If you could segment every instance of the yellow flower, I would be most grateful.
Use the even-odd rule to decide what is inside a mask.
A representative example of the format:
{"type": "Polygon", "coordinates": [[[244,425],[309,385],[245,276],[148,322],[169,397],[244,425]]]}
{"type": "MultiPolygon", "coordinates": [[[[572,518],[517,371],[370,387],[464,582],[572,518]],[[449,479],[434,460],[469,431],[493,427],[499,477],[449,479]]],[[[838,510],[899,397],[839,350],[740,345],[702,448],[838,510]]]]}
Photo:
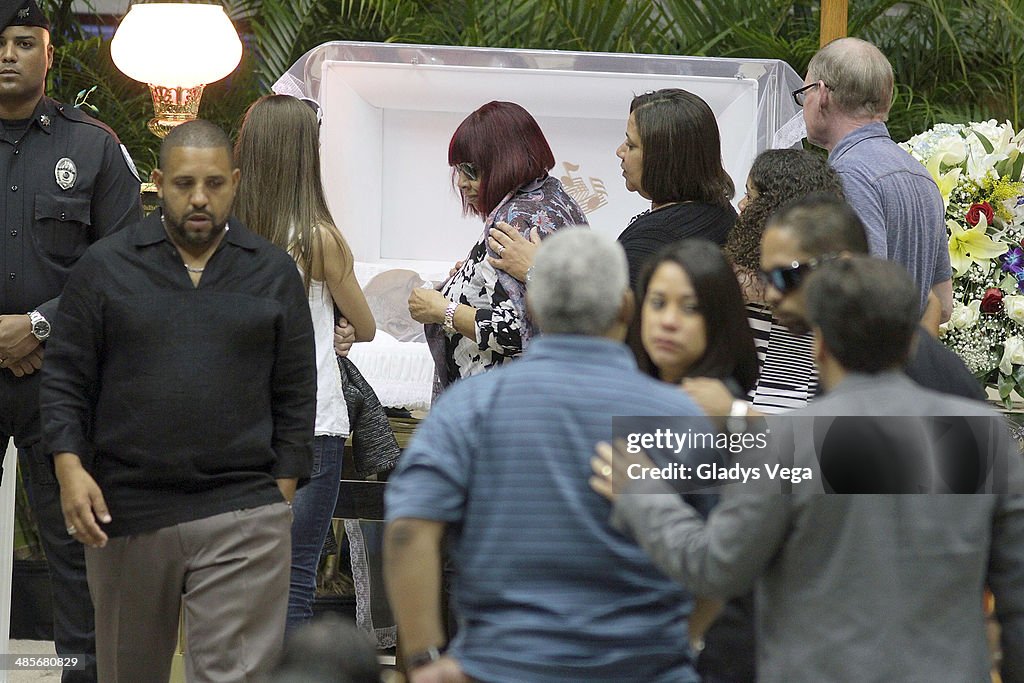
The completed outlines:
{"type": "Polygon", "coordinates": [[[926,167],[937,184],[944,203],[944,208],[948,209],[949,200],[951,192],[958,186],[962,172],[962,168],[958,166],[951,169],[943,174],[940,170],[941,155],[935,155],[927,162],[926,167]]]}
{"type": "Polygon", "coordinates": [[[977,225],[972,228],[966,229],[956,221],[947,219],[947,226],[949,230],[949,251],[951,265],[958,276],[969,268],[972,262],[977,262],[984,267],[986,261],[1000,256],[1009,249],[1005,244],[993,240],[986,235],[988,224],[986,218],[982,215],[977,225]]]}

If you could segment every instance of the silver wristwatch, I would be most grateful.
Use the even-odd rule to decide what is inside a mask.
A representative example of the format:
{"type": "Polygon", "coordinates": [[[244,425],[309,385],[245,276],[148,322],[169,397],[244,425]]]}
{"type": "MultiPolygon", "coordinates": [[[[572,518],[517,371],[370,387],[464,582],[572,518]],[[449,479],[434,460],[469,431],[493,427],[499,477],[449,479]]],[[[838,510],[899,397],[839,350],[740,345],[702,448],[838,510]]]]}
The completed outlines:
{"type": "Polygon", "coordinates": [[[51,327],[49,323],[38,310],[34,310],[28,313],[30,321],[32,334],[40,341],[46,340],[50,335],[51,331],[51,327]]]}

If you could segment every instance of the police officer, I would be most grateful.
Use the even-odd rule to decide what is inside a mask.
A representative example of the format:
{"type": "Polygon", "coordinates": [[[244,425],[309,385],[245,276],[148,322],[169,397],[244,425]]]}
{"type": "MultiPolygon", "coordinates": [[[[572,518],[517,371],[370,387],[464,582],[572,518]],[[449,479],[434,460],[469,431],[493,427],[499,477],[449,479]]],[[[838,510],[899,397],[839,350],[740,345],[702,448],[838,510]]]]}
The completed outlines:
{"type": "MultiPolygon", "coordinates": [[[[53,58],[48,21],[33,0],[0,0],[0,222],[0,434],[0,454],[13,436],[49,564],[54,600],[54,631],[57,653],[90,657],[95,652],[93,614],[87,583],[82,545],[67,535],[51,460],[40,441],[38,399],[39,377],[47,337],[69,269],[92,242],[141,219],[140,181],[129,156],[111,129],[77,110],[44,96],[45,80],[53,58]]],[[[64,672],[62,681],[96,681],[94,661],[84,671],[64,672]]]]}

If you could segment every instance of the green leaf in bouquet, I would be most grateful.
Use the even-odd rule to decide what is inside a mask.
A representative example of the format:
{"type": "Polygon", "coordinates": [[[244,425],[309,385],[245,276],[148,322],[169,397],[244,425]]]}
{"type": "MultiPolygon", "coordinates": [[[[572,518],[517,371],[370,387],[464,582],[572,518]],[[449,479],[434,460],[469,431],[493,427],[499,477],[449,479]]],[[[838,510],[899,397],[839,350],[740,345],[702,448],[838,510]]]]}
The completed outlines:
{"type": "Polygon", "coordinates": [[[974,131],[974,134],[981,143],[987,154],[993,153],[994,149],[994,145],[982,134],[980,132],[974,131]]]}
{"type": "Polygon", "coordinates": [[[1024,154],[1022,154],[1018,151],[1014,150],[1016,157],[1013,162],[1012,168],[1007,175],[1013,181],[1018,181],[1022,180],[1022,172],[1024,172],[1024,154]]]}
{"type": "Polygon", "coordinates": [[[1020,366],[1017,366],[1012,374],[1012,376],[1016,384],[1019,386],[1024,383],[1024,365],[1020,366]]]}
{"type": "Polygon", "coordinates": [[[1007,275],[1000,281],[999,286],[1002,291],[1007,294],[1016,294],[1018,287],[1016,278],[1012,275],[1007,275]]]}
{"type": "Polygon", "coordinates": [[[1018,384],[1013,377],[1000,374],[998,381],[998,390],[1000,398],[1004,401],[1009,397],[1018,384]]]}
{"type": "Polygon", "coordinates": [[[998,177],[1007,177],[1012,170],[1013,158],[1008,156],[1008,157],[994,164],[993,168],[998,177]]]}

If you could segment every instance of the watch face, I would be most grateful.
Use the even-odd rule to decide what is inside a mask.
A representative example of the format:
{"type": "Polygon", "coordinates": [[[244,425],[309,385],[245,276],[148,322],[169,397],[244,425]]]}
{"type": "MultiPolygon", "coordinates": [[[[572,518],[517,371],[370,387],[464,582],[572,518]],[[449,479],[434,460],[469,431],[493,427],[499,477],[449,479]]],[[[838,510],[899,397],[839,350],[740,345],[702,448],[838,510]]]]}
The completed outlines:
{"type": "Polygon", "coordinates": [[[43,320],[34,323],[32,327],[32,331],[35,336],[40,339],[43,339],[49,336],[50,332],[50,326],[48,322],[43,320]]]}

